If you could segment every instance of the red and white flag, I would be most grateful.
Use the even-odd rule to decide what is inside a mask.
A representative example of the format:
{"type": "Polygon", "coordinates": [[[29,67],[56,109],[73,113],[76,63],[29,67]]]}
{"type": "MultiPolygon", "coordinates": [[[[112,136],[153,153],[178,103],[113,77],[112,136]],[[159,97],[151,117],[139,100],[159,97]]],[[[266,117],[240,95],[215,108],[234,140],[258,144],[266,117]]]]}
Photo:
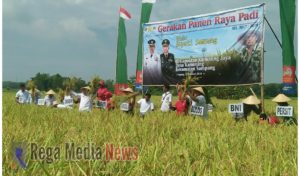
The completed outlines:
{"type": "Polygon", "coordinates": [[[130,14],[125,8],[121,7],[120,8],[120,17],[121,17],[127,20],[131,19],[131,15],[130,14]]]}

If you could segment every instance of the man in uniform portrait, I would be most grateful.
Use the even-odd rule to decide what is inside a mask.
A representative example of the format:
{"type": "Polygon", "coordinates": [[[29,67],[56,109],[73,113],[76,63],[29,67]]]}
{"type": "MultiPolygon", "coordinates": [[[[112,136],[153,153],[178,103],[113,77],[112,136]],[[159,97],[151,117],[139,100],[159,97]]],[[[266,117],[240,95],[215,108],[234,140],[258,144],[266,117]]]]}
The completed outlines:
{"type": "Polygon", "coordinates": [[[175,54],[169,53],[169,48],[170,42],[168,39],[164,39],[162,42],[163,52],[160,56],[162,73],[163,77],[163,83],[172,84],[176,84],[178,80],[176,79],[177,75],[176,74],[176,65],[174,55],[175,54]]]}
{"type": "Polygon", "coordinates": [[[158,85],[162,83],[162,76],[161,67],[161,63],[159,55],[155,52],[155,43],[156,43],[154,39],[152,39],[148,41],[149,49],[149,53],[145,54],[144,58],[143,75],[143,84],[150,85],[158,85]]]}

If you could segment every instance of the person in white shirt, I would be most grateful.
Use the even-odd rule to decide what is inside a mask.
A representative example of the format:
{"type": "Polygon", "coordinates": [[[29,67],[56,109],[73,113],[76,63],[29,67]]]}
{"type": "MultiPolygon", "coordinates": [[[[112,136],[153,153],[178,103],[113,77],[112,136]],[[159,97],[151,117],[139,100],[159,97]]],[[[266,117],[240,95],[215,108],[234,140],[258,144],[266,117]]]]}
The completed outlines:
{"type": "Polygon", "coordinates": [[[88,111],[88,112],[92,111],[92,101],[90,96],[89,93],[91,90],[92,89],[88,86],[84,87],[81,88],[81,93],[77,93],[73,92],[74,95],[80,98],[79,111],[88,111]]]}
{"type": "Polygon", "coordinates": [[[161,64],[160,55],[155,52],[155,40],[152,39],[148,41],[149,47],[149,53],[145,54],[144,57],[143,70],[143,74],[144,84],[153,85],[158,85],[162,83],[162,77],[161,64]]]}
{"type": "Polygon", "coordinates": [[[151,99],[151,95],[150,93],[146,93],[144,98],[140,99],[137,103],[140,104],[140,113],[141,117],[144,117],[146,113],[150,112],[148,111],[153,111],[154,109],[154,104],[151,102],[150,97],[151,99]]]}
{"type": "Polygon", "coordinates": [[[29,92],[25,89],[25,84],[21,83],[23,84],[20,84],[20,89],[16,94],[16,102],[20,104],[26,104],[30,103],[30,96],[29,92]]]}
{"type": "Polygon", "coordinates": [[[52,106],[54,101],[57,100],[55,98],[55,94],[56,94],[51,88],[46,94],[45,99],[44,97],[45,101],[45,105],[48,106],[52,106]]]}
{"type": "Polygon", "coordinates": [[[172,107],[172,94],[168,91],[170,90],[170,86],[167,84],[166,83],[163,87],[163,92],[164,92],[162,96],[161,103],[162,101],[161,106],[161,111],[163,112],[167,112],[171,109],[169,108],[172,107]]]}

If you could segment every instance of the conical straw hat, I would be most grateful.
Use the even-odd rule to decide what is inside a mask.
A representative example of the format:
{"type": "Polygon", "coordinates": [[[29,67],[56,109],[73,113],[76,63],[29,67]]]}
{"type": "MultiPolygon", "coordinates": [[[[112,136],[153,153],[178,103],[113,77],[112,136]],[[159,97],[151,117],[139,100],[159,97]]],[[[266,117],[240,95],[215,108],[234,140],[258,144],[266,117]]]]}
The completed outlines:
{"type": "Polygon", "coordinates": [[[45,94],[48,95],[55,95],[56,93],[51,89],[45,94]]]}
{"type": "Polygon", "coordinates": [[[197,87],[192,89],[195,90],[203,94],[204,95],[205,94],[203,88],[201,87],[197,87]]]}
{"type": "Polygon", "coordinates": [[[260,104],[260,100],[258,99],[256,99],[258,98],[252,95],[250,96],[249,96],[241,102],[245,103],[244,104],[252,105],[256,105],[260,104]]]}
{"type": "Polygon", "coordinates": [[[124,92],[128,92],[133,93],[133,90],[131,88],[127,88],[122,90],[124,92]]]}
{"type": "Polygon", "coordinates": [[[271,101],[279,103],[286,102],[290,101],[291,99],[285,95],[283,94],[279,94],[271,101]]]}
{"type": "Polygon", "coordinates": [[[85,89],[89,91],[92,89],[88,86],[84,86],[86,87],[82,87],[81,89],[85,89]]]}

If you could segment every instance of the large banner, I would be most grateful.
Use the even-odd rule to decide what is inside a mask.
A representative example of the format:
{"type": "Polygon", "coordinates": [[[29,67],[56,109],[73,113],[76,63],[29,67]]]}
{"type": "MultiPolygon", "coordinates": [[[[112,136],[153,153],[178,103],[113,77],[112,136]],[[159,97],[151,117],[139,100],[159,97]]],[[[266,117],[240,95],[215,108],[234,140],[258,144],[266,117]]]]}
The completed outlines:
{"type": "Polygon", "coordinates": [[[224,85],[247,84],[261,83],[261,65],[263,57],[264,11],[264,4],[258,5],[209,14],[159,22],[148,23],[144,24],[143,43],[143,50],[144,54],[143,63],[143,85],[161,85],[167,83],[173,85],[182,83],[188,74],[197,77],[197,85],[224,85]]]}

